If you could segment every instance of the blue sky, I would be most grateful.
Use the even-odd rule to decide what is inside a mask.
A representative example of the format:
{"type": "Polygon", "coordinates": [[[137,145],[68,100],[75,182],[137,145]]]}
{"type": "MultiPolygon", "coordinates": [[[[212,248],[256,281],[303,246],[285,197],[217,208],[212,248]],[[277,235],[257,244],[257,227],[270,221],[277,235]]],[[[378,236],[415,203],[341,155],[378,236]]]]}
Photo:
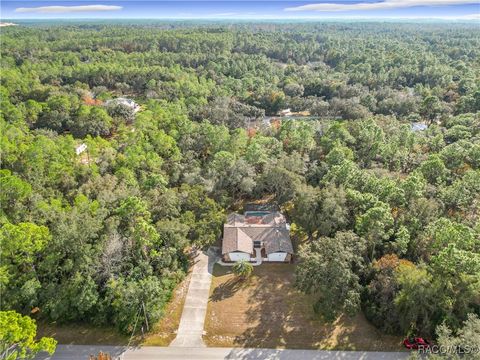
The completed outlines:
{"type": "Polygon", "coordinates": [[[72,19],[79,18],[100,18],[119,19],[123,18],[196,19],[315,19],[344,18],[407,18],[411,19],[428,18],[454,20],[476,20],[480,22],[480,0],[339,0],[305,1],[235,1],[231,0],[223,1],[205,1],[199,0],[181,1],[136,1],[94,0],[70,1],[52,0],[48,1],[38,0],[30,1],[9,0],[1,2],[1,19],[37,19],[60,18],[72,19]]]}

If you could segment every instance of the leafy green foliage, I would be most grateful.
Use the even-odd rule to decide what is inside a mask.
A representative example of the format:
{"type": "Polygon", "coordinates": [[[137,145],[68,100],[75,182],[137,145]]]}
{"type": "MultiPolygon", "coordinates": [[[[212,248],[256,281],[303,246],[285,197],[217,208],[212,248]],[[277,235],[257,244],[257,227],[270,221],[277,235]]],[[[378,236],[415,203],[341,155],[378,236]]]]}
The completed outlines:
{"type": "Polygon", "coordinates": [[[480,319],[475,313],[470,313],[464,323],[455,332],[444,324],[440,325],[436,328],[436,332],[438,339],[438,346],[443,349],[445,356],[455,360],[467,357],[474,359],[478,359],[479,356],[477,351],[480,340],[480,319]]]}
{"type": "Polygon", "coordinates": [[[34,321],[27,316],[23,316],[13,311],[0,311],[0,357],[5,360],[28,359],[33,359],[37,353],[44,351],[52,355],[55,350],[57,341],[51,338],[45,337],[38,340],[36,338],[36,325],[34,321]]]}
{"type": "Polygon", "coordinates": [[[232,269],[235,275],[243,279],[245,279],[249,277],[253,271],[253,267],[250,263],[245,260],[242,260],[237,262],[233,265],[232,269]]]}
{"type": "Polygon", "coordinates": [[[315,296],[317,300],[314,306],[315,311],[328,320],[333,320],[343,311],[353,315],[359,308],[361,288],[357,272],[362,269],[364,260],[362,256],[365,252],[365,241],[351,232],[337,232],[334,238],[320,237],[301,249],[299,255],[303,259],[296,272],[298,288],[315,296]]]}
{"type": "Polygon", "coordinates": [[[188,248],[212,245],[220,236],[226,213],[246,200],[268,198],[278,203],[306,241],[298,255],[297,286],[315,297],[317,311],[328,319],[363,308],[370,321],[388,333],[416,331],[430,335],[442,322],[455,331],[471,313],[479,313],[480,98],[478,29],[467,24],[339,23],[246,25],[190,24],[113,25],[91,23],[88,27],[73,25],[22,26],[2,28],[0,99],[1,170],[0,185],[2,260],[0,275],[3,308],[26,313],[38,307],[41,318],[63,322],[86,321],[95,324],[113,324],[126,333],[133,330],[136,322],[153,322],[160,317],[173,289],[188,268],[188,248]],[[119,97],[131,98],[141,105],[140,113],[112,100],[119,97]],[[286,107],[301,117],[273,119],[286,107]],[[75,149],[83,143],[88,148],[77,156],[75,149]],[[418,131],[418,122],[428,126],[418,131]]]}

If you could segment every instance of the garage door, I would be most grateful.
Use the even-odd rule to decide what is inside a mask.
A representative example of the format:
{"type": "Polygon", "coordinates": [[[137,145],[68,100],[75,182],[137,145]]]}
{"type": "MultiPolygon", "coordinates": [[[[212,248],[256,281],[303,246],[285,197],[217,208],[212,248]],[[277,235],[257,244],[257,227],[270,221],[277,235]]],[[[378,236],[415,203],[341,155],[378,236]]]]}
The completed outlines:
{"type": "Polygon", "coordinates": [[[277,252],[269,254],[268,255],[268,261],[282,262],[285,261],[287,254],[288,253],[282,252],[277,252]]]}
{"type": "Polygon", "coordinates": [[[237,261],[244,260],[249,261],[250,259],[250,254],[245,253],[241,252],[232,252],[228,254],[231,261],[237,261]]]}

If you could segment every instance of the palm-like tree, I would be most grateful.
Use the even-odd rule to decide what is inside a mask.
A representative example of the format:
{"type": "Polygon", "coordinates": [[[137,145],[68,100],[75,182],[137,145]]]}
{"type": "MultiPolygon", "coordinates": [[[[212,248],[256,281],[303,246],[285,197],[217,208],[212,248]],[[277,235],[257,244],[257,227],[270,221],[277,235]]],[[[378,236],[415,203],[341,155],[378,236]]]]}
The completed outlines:
{"type": "Polygon", "coordinates": [[[233,269],[234,274],[242,278],[243,279],[245,279],[250,276],[253,270],[253,268],[252,264],[244,260],[241,260],[234,264],[233,269]]]}

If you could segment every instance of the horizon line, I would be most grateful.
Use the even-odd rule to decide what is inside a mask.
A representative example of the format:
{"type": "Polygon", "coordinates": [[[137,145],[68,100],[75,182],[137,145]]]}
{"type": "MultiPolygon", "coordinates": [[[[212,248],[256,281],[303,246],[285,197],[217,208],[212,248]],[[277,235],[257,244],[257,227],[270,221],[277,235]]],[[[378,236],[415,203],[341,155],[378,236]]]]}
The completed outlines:
{"type": "Polygon", "coordinates": [[[249,17],[212,17],[206,16],[204,17],[123,17],[119,18],[105,17],[80,17],[76,18],[70,17],[30,18],[25,17],[19,18],[8,18],[0,19],[0,22],[10,21],[35,20],[40,20],[44,21],[53,20],[217,20],[221,21],[238,20],[316,20],[320,21],[327,20],[430,20],[453,21],[478,22],[480,23],[480,18],[445,17],[433,16],[404,17],[386,16],[349,16],[327,17],[249,17]]]}

